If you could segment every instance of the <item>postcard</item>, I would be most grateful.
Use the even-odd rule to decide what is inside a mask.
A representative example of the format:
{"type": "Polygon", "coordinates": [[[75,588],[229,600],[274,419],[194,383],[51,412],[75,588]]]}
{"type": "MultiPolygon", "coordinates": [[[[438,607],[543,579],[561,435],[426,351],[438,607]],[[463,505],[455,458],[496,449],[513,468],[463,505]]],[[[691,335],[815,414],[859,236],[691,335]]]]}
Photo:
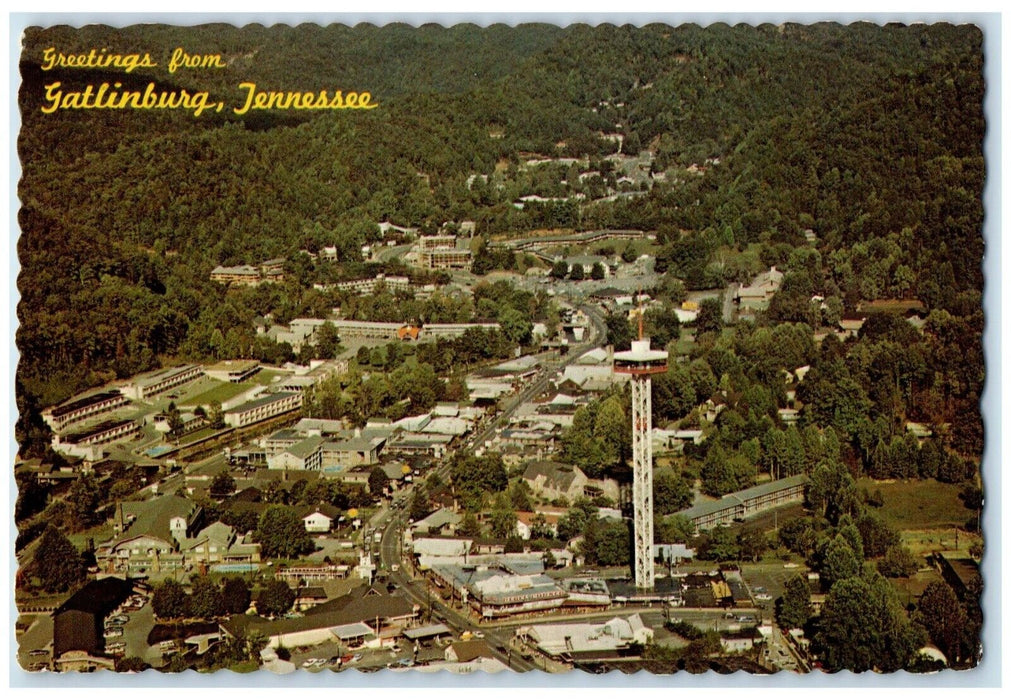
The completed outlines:
{"type": "Polygon", "coordinates": [[[683,678],[708,672],[817,677],[836,671],[971,673],[981,662],[984,494],[989,495],[983,454],[984,204],[984,32],[974,24],[550,24],[394,24],[223,24],[33,25],[23,33],[20,72],[17,425],[16,657],[23,670],[73,680],[82,672],[264,671],[294,676],[348,671],[560,674],[644,671],[683,678]]]}

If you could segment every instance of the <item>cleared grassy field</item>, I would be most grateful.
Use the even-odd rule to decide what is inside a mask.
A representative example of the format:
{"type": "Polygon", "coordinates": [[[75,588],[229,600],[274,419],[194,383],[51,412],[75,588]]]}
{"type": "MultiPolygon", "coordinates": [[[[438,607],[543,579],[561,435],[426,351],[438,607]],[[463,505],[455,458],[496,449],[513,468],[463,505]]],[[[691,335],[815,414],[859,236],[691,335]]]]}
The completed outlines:
{"type": "Polygon", "coordinates": [[[239,383],[222,383],[198,395],[184,399],[183,405],[189,406],[206,405],[215,400],[223,402],[238,395],[243,392],[253,388],[256,384],[248,382],[243,382],[239,383]]]}
{"type": "Polygon", "coordinates": [[[933,480],[904,482],[898,481],[880,482],[868,479],[860,479],[857,486],[873,494],[879,490],[885,505],[874,510],[888,523],[899,531],[959,528],[963,528],[973,514],[958,497],[962,486],[942,483],[933,480]]]}

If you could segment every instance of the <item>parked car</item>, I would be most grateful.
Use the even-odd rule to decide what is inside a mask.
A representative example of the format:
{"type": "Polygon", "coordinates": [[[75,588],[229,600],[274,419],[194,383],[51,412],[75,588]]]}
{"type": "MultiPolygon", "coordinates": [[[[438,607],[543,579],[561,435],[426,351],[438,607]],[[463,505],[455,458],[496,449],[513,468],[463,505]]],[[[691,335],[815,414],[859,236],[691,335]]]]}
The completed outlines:
{"type": "Polygon", "coordinates": [[[106,653],[113,655],[121,655],[125,654],[126,648],[125,643],[121,642],[115,642],[106,646],[106,653]]]}
{"type": "Polygon", "coordinates": [[[756,600],[763,601],[771,601],[772,597],[770,594],[762,592],[764,593],[758,593],[755,597],[756,600]]]}
{"type": "Polygon", "coordinates": [[[121,615],[116,615],[110,618],[105,622],[106,626],[121,626],[126,624],[129,620],[129,616],[124,614],[119,614],[121,615]]]}
{"type": "Polygon", "coordinates": [[[104,635],[107,638],[114,638],[123,636],[124,631],[122,627],[112,627],[106,629],[104,635]]]}

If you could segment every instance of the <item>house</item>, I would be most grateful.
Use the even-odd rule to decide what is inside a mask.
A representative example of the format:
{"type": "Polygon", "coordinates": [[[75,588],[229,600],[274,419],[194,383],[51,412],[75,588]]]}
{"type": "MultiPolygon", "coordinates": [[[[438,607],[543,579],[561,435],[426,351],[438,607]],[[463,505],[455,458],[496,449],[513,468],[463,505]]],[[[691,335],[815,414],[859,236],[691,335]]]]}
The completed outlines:
{"type": "Polygon", "coordinates": [[[461,641],[455,642],[447,647],[445,651],[445,660],[449,662],[470,662],[480,658],[485,658],[490,659],[495,657],[492,650],[484,640],[476,639],[477,640],[461,641]]]}
{"type": "Polygon", "coordinates": [[[53,648],[52,657],[56,671],[91,671],[101,668],[113,670],[115,666],[114,659],[105,655],[104,619],[135,593],[135,583],[122,578],[107,577],[89,582],[55,610],[53,614],[53,648]]]}
{"type": "Polygon", "coordinates": [[[571,501],[584,495],[584,490],[589,481],[583,472],[576,466],[548,461],[536,461],[528,464],[522,477],[534,493],[546,499],[551,500],[565,498],[571,501]]]}
{"type": "Polygon", "coordinates": [[[764,310],[768,305],[772,297],[782,284],[784,275],[773,266],[769,271],[760,274],[752,281],[751,285],[739,287],[736,299],[742,311],[749,311],[764,310]]]}
{"type": "Polygon", "coordinates": [[[305,611],[327,602],[328,598],[323,587],[319,586],[300,587],[296,592],[296,596],[293,605],[296,610],[301,611],[305,611]]]}
{"type": "Polygon", "coordinates": [[[311,533],[324,533],[328,532],[332,529],[333,523],[337,521],[340,516],[340,511],[336,508],[328,504],[324,504],[317,506],[305,506],[299,510],[299,514],[304,524],[306,532],[311,533]]]}
{"type": "Polygon", "coordinates": [[[516,513],[517,519],[516,531],[522,540],[529,540],[533,535],[534,530],[539,527],[544,529],[553,536],[557,536],[557,526],[559,519],[566,511],[562,509],[539,508],[537,512],[529,512],[521,511],[516,513]]]}
{"type": "Polygon", "coordinates": [[[411,532],[415,535],[434,535],[447,534],[452,535],[455,531],[456,527],[462,522],[463,516],[447,508],[443,508],[436,511],[425,518],[415,523],[411,526],[411,532]]]}

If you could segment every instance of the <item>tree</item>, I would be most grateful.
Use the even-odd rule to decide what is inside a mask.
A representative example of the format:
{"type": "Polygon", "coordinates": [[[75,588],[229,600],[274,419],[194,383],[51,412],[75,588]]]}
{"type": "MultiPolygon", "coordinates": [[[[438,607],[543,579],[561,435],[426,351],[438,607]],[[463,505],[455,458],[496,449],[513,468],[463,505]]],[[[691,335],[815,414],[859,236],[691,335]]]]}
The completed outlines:
{"type": "Polygon", "coordinates": [[[563,279],[569,274],[569,265],[563,260],[558,260],[553,265],[551,269],[550,276],[555,279],[563,279]]]}
{"type": "Polygon", "coordinates": [[[966,624],[966,614],[954,591],[946,582],[938,581],[928,584],[920,598],[916,615],[916,620],[923,625],[932,640],[951,661],[960,660],[962,655],[961,642],[963,629],[966,624]]]}
{"type": "Polygon", "coordinates": [[[207,620],[213,619],[224,613],[222,596],[220,588],[206,576],[197,576],[192,579],[191,584],[192,592],[190,596],[190,614],[195,617],[207,620]]]}
{"type": "Polygon", "coordinates": [[[220,401],[216,400],[212,400],[210,403],[209,410],[207,414],[207,419],[209,427],[216,430],[221,429],[225,427],[224,418],[224,412],[220,401]]]}
{"type": "Polygon", "coordinates": [[[340,344],[340,340],[336,326],[331,321],[327,321],[317,329],[315,334],[316,344],[316,356],[320,359],[331,359],[336,357],[340,344]]]}
{"type": "Polygon", "coordinates": [[[490,530],[493,537],[504,539],[511,537],[516,533],[517,520],[516,513],[505,493],[500,493],[495,500],[495,506],[489,518],[490,530]]]}
{"type": "Polygon", "coordinates": [[[737,560],[740,556],[740,548],[735,537],[728,528],[722,525],[718,525],[709,532],[704,539],[698,555],[699,559],[714,561],[730,561],[737,560]]]}
{"type": "Polygon", "coordinates": [[[748,559],[753,562],[757,562],[769,547],[769,540],[765,533],[759,529],[755,528],[749,528],[741,531],[738,537],[738,545],[740,549],[740,557],[743,559],[748,559]]]}
{"type": "Polygon", "coordinates": [[[616,351],[629,350],[632,337],[632,329],[626,316],[619,314],[610,314],[606,317],[607,343],[613,346],[616,351]]]}
{"type": "Polygon", "coordinates": [[[86,568],[83,558],[68,538],[50,523],[41,536],[33,561],[35,574],[44,590],[52,592],[62,592],[84,579],[86,575],[86,568]]]}
{"type": "Polygon", "coordinates": [[[606,273],[603,265],[599,261],[593,263],[590,274],[591,279],[596,280],[601,280],[605,279],[606,273]]]}
{"type": "Polygon", "coordinates": [[[69,490],[65,499],[70,508],[71,515],[78,529],[84,529],[99,522],[98,508],[101,503],[101,491],[90,474],[84,474],[74,481],[69,490]]]}
{"type": "Polygon", "coordinates": [[[917,561],[909,549],[900,545],[892,545],[886,552],[881,560],[877,565],[878,571],[884,576],[893,578],[902,577],[907,577],[915,574],[918,568],[917,561]]]}
{"type": "Polygon", "coordinates": [[[189,609],[189,599],[180,583],[173,579],[167,579],[154,587],[152,598],[152,605],[155,615],[161,619],[177,619],[187,617],[189,609]]]}
{"type": "Polygon", "coordinates": [[[618,522],[610,521],[600,529],[595,542],[596,562],[603,566],[621,566],[628,565],[631,561],[632,554],[631,549],[631,539],[629,527],[625,522],[618,522]]]}
{"type": "Polygon", "coordinates": [[[654,543],[686,543],[695,536],[695,526],[690,519],[682,515],[674,515],[663,518],[655,518],[654,527],[654,543]]]}
{"type": "Polygon", "coordinates": [[[424,484],[417,484],[414,489],[409,509],[409,518],[413,521],[417,521],[426,517],[432,510],[431,504],[427,489],[424,484]]]}
{"type": "Polygon", "coordinates": [[[864,555],[869,558],[875,558],[883,555],[892,547],[899,543],[899,534],[878,516],[871,512],[865,512],[857,520],[855,524],[859,532],[863,545],[864,555]]]}
{"type": "Polygon", "coordinates": [[[654,511],[660,515],[670,515],[691,506],[693,499],[693,495],[691,487],[685,480],[678,475],[673,474],[670,470],[663,469],[655,472],[653,482],[653,489],[654,511]]]}
{"type": "Polygon", "coordinates": [[[867,576],[855,576],[838,581],[831,589],[822,608],[819,630],[814,639],[827,670],[834,671],[846,669],[856,672],[871,670],[890,672],[904,668],[912,661],[923,640],[923,634],[910,623],[892,586],[875,571],[867,576]]]}
{"type": "Polygon", "coordinates": [[[721,299],[711,297],[701,300],[699,307],[699,311],[695,321],[696,334],[700,335],[707,332],[718,333],[723,328],[722,309],[721,299]]]}
{"type": "Polygon", "coordinates": [[[141,658],[136,656],[122,657],[115,660],[115,672],[120,673],[140,673],[152,667],[141,658]]]}
{"type": "Polygon", "coordinates": [[[384,495],[389,481],[385,471],[381,467],[377,466],[369,472],[368,483],[369,491],[373,496],[380,497],[384,495]]]}
{"type": "Polygon", "coordinates": [[[813,611],[811,603],[811,592],[806,576],[802,574],[798,574],[787,581],[785,587],[783,596],[777,600],[776,616],[780,626],[787,629],[802,628],[812,616],[813,611]]]}
{"type": "Polygon", "coordinates": [[[274,580],[266,584],[256,601],[257,614],[267,617],[273,617],[285,614],[290,610],[295,600],[296,594],[284,581],[274,580]]]}
{"type": "Polygon", "coordinates": [[[520,345],[528,344],[532,337],[532,333],[533,325],[527,315],[512,307],[505,307],[499,314],[497,319],[501,327],[503,332],[510,342],[520,345]]]}
{"type": "Polygon", "coordinates": [[[820,574],[824,586],[829,587],[839,581],[859,575],[863,564],[846,539],[841,534],[828,541],[823,552],[820,574]]]}
{"type": "Polygon", "coordinates": [[[209,493],[212,498],[222,499],[232,495],[236,489],[236,483],[234,478],[226,471],[224,471],[215,476],[210,485],[209,489],[209,493]]]}
{"type": "Polygon", "coordinates": [[[569,276],[570,280],[575,281],[583,281],[585,278],[585,270],[583,266],[579,264],[576,264],[571,267],[569,276]]]}
{"type": "Polygon", "coordinates": [[[281,505],[274,505],[267,508],[261,516],[253,539],[260,543],[262,554],[269,557],[293,558],[314,551],[315,546],[305,529],[304,524],[293,508],[281,505]]]}
{"type": "Polygon", "coordinates": [[[237,577],[228,577],[224,580],[221,595],[221,604],[222,614],[244,614],[249,607],[251,597],[249,585],[244,579],[237,577]]]}

